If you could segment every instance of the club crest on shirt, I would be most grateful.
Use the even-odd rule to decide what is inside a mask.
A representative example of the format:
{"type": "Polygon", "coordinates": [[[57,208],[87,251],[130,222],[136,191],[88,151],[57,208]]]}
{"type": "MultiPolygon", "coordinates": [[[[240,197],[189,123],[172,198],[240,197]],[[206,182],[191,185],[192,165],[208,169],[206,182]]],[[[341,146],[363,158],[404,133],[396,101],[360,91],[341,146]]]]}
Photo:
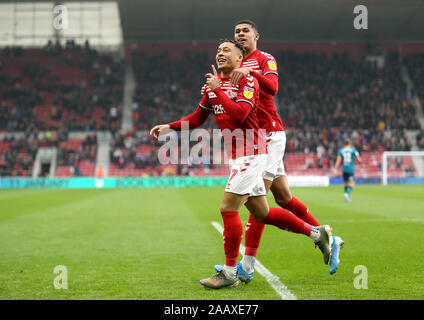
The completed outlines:
{"type": "Polygon", "coordinates": [[[245,98],[250,99],[253,97],[254,92],[254,88],[249,87],[245,86],[243,92],[243,94],[245,98]]]}
{"type": "Polygon", "coordinates": [[[266,63],[268,63],[268,66],[270,70],[277,70],[277,67],[275,62],[271,60],[270,60],[266,63]]]}

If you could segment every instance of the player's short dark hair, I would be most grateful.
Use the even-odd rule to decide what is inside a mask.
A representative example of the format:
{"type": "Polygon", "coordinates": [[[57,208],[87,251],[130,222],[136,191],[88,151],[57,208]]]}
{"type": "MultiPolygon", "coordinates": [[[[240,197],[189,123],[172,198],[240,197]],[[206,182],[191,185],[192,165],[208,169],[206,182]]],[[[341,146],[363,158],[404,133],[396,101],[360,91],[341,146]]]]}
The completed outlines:
{"type": "Polygon", "coordinates": [[[236,41],[232,39],[221,39],[218,44],[219,47],[222,43],[229,42],[234,44],[236,48],[238,48],[241,52],[243,57],[245,57],[245,50],[242,44],[237,41],[236,41]]]}
{"type": "Polygon", "coordinates": [[[344,144],[345,145],[350,145],[351,143],[350,139],[345,139],[344,144]]]}
{"type": "Polygon", "coordinates": [[[242,20],[241,20],[235,23],[234,27],[240,24],[248,24],[257,32],[258,32],[258,28],[256,24],[253,21],[246,19],[242,20]]]}

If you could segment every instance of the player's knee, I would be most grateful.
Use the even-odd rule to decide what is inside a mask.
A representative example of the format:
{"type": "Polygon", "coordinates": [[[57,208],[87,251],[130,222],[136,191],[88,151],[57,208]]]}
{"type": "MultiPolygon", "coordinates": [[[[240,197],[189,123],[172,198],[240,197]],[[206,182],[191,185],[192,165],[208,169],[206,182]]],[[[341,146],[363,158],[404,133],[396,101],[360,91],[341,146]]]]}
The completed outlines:
{"type": "Polygon", "coordinates": [[[230,211],[226,205],[225,204],[221,204],[219,209],[221,213],[222,212],[230,211]]]}
{"type": "Polygon", "coordinates": [[[267,216],[269,212],[269,207],[265,197],[265,202],[263,203],[249,203],[246,205],[254,220],[258,222],[263,222],[267,216]]]}
{"type": "Polygon", "coordinates": [[[278,205],[283,208],[291,201],[292,197],[293,196],[289,193],[287,194],[286,194],[276,197],[275,200],[277,204],[278,205]]]}
{"type": "Polygon", "coordinates": [[[236,207],[235,205],[230,203],[224,203],[226,202],[222,203],[221,204],[219,208],[220,212],[233,211],[238,211],[237,205],[236,207]]]}
{"type": "Polygon", "coordinates": [[[260,207],[252,208],[251,208],[250,212],[255,221],[259,222],[263,222],[266,218],[269,212],[269,207],[268,205],[260,207]]]}

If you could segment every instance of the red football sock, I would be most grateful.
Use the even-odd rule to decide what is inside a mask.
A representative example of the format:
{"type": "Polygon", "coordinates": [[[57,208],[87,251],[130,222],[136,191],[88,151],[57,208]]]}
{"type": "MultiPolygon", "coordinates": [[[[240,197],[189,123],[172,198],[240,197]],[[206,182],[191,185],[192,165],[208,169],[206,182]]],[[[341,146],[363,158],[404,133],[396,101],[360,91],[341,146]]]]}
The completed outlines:
{"type": "Polygon", "coordinates": [[[236,267],[239,253],[239,249],[241,241],[243,234],[243,227],[239,215],[238,211],[223,211],[221,213],[223,220],[224,226],[224,230],[223,235],[224,239],[225,261],[225,265],[229,266],[236,267]]]}
{"type": "Polygon", "coordinates": [[[247,225],[246,223],[245,242],[245,255],[256,257],[257,252],[262,234],[265,226],[265,224],[260,222],[255,221],[252,215],[249,212],[249,219],[247,225]]]}
{"type": "Polygon", "coordinates": [[[287,204],[284,207],[284,209],[288,210],[295,214],[298,217],[309,224],[313,226],[320,226],[319,222],[315,219],[309,211],[309,209],[300,201],[296,198],[292,197],[291,201],[287,204]]]}
{"type": "Polygon", "coordinates": [[[288,210],[281,208],[270,208],[268,215],[263,222],[266,224],[270,224],[276,226],[281,229],[296,233],[301,233],[310,236],[312,228],[312,226],[299,218],[288,210]]]}

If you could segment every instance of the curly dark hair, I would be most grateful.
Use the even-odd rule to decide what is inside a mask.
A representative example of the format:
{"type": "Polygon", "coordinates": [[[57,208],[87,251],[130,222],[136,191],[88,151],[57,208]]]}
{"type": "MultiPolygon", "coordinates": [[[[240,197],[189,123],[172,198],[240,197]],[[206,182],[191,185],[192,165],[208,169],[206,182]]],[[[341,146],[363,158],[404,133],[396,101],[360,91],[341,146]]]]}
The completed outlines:
{"type": "Polygon", "coordinates": [[[218,44],[219,47],[222,43],[229,42],[234,44],[236,48],[238,48],[242,54],[243,57],[245,57],[245,50],[242,44],[237,41],[236,41],[232,39],[221,39],[218,44]]]}

